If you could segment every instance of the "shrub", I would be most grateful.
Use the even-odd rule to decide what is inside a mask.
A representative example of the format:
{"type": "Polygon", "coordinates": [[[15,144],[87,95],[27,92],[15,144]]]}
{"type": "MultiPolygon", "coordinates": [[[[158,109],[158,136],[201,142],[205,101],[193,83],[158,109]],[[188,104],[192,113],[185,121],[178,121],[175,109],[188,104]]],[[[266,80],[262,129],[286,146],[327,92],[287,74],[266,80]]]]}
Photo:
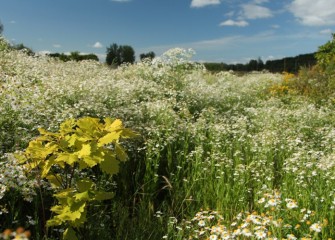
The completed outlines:
{"type": "Polygon", "coordinates": [[[63,236],[64,239],[77,239],[76,232],[86,222],[87,209],[91,202],[110,199],[114,196],[113,192],[100,191],[97,186],[93,181],[94,175],[93,169],[98,166],[102,173],[112,175],[119,173],[119,164],[127,159],[126,152],[119,142],[120,138],[131,138],[137,135],[130,130],[123,127],[122,123],[119,119],[113,120],[109,118],[105,118],[102,124],[98,118],[85,117],[78,120],[70,119],[62,123],[58,133],[49,132],[41,128],[39,130],[40,136],[30,142],[24,153],[15,155],[24,165],[28,174],[36,175],[36,179],[47,179],[55,193],[54,196],[58,201],[58,205],[51,207],[51,211],[55,214],[51,219],[47,221],[47,226],[66,226],[63,236]]]}

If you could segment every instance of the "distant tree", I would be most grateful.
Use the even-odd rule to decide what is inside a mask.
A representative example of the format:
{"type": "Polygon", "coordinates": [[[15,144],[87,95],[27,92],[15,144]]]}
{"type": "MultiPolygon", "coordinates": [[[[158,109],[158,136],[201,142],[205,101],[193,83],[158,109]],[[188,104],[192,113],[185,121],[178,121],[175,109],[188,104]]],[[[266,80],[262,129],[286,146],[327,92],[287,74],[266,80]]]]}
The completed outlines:
{"type": "Polygon", "coordinates": [[[260,57],[257,59],[258,69],[257,70],[259,71],[264,69],[264,63],[260,57]]]}
{"type": "Polygon", "coordinates": [[[120,46],[115,43],[109,46],[111,47],[107,47],[106,63],[109,65],[116,66],[118,66],[124,63],[131,63],[131,64],[135,62],[135,52],[131,46],[127,45],[120,46]]]}
{"type": "Polygon", "coordinates": [[[76,61],[80,61],[81,60],[81,56],[79,51],[74,51],[72,52],[71,52],[69,57],[71,58],[69,59],[76,61]]]}
{"type": "Polygon", "coordinates": [[[24,50],[28,55],[33,56],[34,54],[33,50],[31,48],[27,47],[22,43],[18,44],[12,45],[12,48],[16,50],[24,50]]]}
{"type": "Polygon", "coordinates": [[[225,71],[229,70],[229,66],[227,64],[220,62],[222,63],[210,62],[207,62],[203,63],[205,67],[208,71],[214,72],[225,71]]]}
{"type": "Polygon", "coordinates": [[[123,45],[125,46],[120,46],[120,53],[121,59],[121,63],[129,63],[133,64],[135,61],[135,52],[132,47],[128,45],[123,45]]]}
{"type": "Polygon", "coordinates": [[[119,46],[115,43],[109,46],[111,47],[107,47],[107,50],[106,63],[109,65],[119,66],[121,64],[120,51],[119,46]]]}
{"type": "Polygon", "coordinates": [[[257,60],[251,59],[253,60],[250,60],[246,67],[248,71],[256,71],[258,67],[258,63],[257,60]]]}
{"type": "Polygon", "coordinates": [[[54,58],[59,58],[61,60],[65,62],[70,60],[69,57],[70,56],[68,56],[63,53],[59,54],[61,53],[51,53],[47,55],[54,58]]]}
{"type": "Polygon", "coordinates": [[[92,60],[99,61],[99,59],[97,55],[93,54],[80,54],[80,52],[76,51],[72,52],[71,51],[70,55],[67,55],[63,53],[52,53],[48,54],[48,56],[56,58],[58,58],[63,61],[65,62],[70,61],[75,61],[92,60]]]}
{"type": "Polygon", "coordinates": [[[85,55],[85,60],[90,60],[99,61],[99,59],[97,55],[93,54],[89,54],[85,55]]]}
{"type": "Polygon", "coordinates": [[[140,60],[149,59],[153,60],[151,59],[155,58],[155,53],[153,51],[149,51],[151,52],[145,53],[140,54],[140,60]]]}
{"type": "Polygon", "coordinates": [[[1,22],[0,20],[0,35],[1,35],[4,29],[4,27],[2,23],[1,22]]]}

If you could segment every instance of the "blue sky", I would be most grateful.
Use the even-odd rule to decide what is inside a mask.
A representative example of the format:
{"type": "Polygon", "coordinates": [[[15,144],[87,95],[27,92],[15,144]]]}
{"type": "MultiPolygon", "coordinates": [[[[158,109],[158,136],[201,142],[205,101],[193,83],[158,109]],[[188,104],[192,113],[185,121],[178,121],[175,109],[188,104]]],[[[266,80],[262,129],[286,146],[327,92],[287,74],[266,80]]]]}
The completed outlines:
{"type": "Polygon", "coordinates": [[[301,54],[314,52],[321,45],[331,39],[331,34],[335,29],[335,0],[56,0],[0,0],[0,20],[4,26],[3,36],[13,43],[22,43],[37,52],[64,52],[79,51],[83,53],[95,53],[104,61],[106,53],[106,48],[113,43],[120,45],[130,45],[135,49],[137,61],[139,54],[153,51],[158,55],[173,47],[190,48],[195,50],[196,54],[193,59],[197,61],[235,63],[242,63],[261,57],[263,61],[301,54]]]}

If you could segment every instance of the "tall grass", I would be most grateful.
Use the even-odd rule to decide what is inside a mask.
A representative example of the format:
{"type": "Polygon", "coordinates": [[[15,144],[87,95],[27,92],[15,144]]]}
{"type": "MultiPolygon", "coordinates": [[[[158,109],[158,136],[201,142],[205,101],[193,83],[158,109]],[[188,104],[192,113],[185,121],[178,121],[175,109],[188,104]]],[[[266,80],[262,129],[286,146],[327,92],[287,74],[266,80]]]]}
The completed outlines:
{"type": "Polygon", "coordinates": [[[20,52],[7,49],[5,41],[0,41],[0,86],[1,90],[0,117],[1,164],[0,169],[0,229],[23,227],[31,230],[33,239],[57,239],[62,229],[49,229],[47,237],[43,231],[43,219],[39,212],[43,198],[47,218],[50,213],[48,209],[52,204],[51,192],[47,185],[40,192],[28,192],[28,201],[23,201],[21,196],[30,184],[34,185],[34,179],[27,179],[24,172],[11,156],[11,152],[24,149],[29,141],[36,136],[38,127],[54,130],[67,118],[84,116],[121,118],[126,126],[141,133],[142,138],[126,144],[130,160],[122,165],[119,175],[111,179],[104,176],[96,176],[98,181],[108,190],[115,190],[115,198],[89,208],[88,221],[84,228],[86,239],[179,239],[224,237],[221,231],[212,232],[212,227],[226,228],[226,235],[235,232],[234,238],[258,238],[255,232],[263,229],[267,237],[288,238],[293,234],[297,238],[325,239],[334,237],[335,180],[334,141],[334,106],[331,101],[324,101],[321,105],[305,96],[297,94],[273,94],[273,86],[283,84],[283,76],[279,74],[255,73],[239,76],[229,73],[210,74],[201,66],[188,61],[192,51],[179,49],[171,50],[153,62],[145,62],[113,69],[95,62],[62,62],[45,57],[32,57],[20,52]],[[257,219],[279,221],[291,226],[279,227],[273,223],[265,225],[242,225],[250,220],[250,216],[257,219]],[[317,223],[321,226],[322,232],[315,231],[309,227],[317,223]],[[292,209],[285,207],[289,203],[298,206],[292,209]],[[8,174],[8,163],[13,170],[8,174]],[[273,208],[265,204],[274,202],[273,208]],[[205,225],[198,221],[206,219],[205,225]],[[247,230],[253,234],[248,237],[247,230]],[[298,223],[302,227],[295,229],[298,223]]]}

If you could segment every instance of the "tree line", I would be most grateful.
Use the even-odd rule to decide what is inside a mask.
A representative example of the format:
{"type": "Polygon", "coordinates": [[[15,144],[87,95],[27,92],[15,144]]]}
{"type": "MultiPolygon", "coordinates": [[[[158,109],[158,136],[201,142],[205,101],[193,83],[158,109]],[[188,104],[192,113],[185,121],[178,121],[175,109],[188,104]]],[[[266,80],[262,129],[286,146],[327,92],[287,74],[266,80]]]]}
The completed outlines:
{"type": "Polygon", "coordinates": [[[248,62],[249,63],[243,64],[239,63],[235,64],[217,63],[204,63],[207,70],[215,72],[222,71],[227,71],[231,70],[241,72],[258,71],[267,70],[271,72],[284,72],[297,73],[301,67],[310,67],[315,65],[317,61],[316,60],[315,53],[309,53],[307,54],[303,54],[293,57],[287,57],[280,59],[272,60],[268,60],[264,63],[259,57],[257,60],[253,59],[248,62]]]}
{"type": "Polygon", "coordinates": [[[48,54],[48,56],[56,58],[58,58],[63,61],[65,62],[70,61],[75,61],[92,60],[99,61],[99,59],[97,55],[90,53],[92,54],[80,54],[80,52],[78,51],[74,51],[69,54],[59,53],[52,53],[48,54]]]}

